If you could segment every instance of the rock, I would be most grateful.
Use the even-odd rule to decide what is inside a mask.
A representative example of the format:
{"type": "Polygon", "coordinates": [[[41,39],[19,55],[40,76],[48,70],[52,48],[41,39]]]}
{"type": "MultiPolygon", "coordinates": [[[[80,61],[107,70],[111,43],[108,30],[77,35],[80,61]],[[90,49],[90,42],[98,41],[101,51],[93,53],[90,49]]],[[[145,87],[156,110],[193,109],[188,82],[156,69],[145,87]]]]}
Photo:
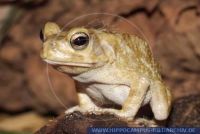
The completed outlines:
{"type": "Polygon", "coordinates": [[[172,109],[168,124],[169,127],[200,127],[200,94],[196,95],[187,96],[182,98],[181,98],[174,102],[173,109],[172,109]]]}
{"type": "Polygon", "coordinates": [[[79,112],[74,112],[74,113],[67,115],[63,115],[59,117],[42,128],[35,133],[36,134],[76,134],[74,133],[81,134],[85,134],[87,131],[88,127],[153,127],[157,126],[155,122],[150,120],[144,119],[146,118],[130,121],[128,121],[122,120],[117,117],[113,115],[107,114],[97,115],[90,113],[92,114],[89,114],[85,115],[79,112]]]}

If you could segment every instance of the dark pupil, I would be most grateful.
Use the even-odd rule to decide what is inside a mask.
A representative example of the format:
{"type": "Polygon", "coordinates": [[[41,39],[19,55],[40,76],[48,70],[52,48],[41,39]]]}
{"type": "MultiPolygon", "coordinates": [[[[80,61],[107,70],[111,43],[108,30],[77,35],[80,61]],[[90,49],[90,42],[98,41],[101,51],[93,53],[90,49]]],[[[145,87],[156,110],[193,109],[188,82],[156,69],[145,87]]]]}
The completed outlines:
{"type": "Polygon", "coordinates": [[[88,40],[88,38],[86,37],[81,36],[79,37],[74,40],[73,39],[73,44],[80,46],[85,45],[83,44],[87,44],[88,40]]]}

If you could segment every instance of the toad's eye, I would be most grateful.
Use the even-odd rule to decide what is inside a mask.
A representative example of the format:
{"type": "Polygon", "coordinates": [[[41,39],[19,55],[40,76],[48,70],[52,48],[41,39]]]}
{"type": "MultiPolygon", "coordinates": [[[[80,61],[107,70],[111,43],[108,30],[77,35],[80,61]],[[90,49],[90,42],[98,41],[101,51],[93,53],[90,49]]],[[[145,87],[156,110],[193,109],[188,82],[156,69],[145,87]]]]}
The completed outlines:
{"type": "Polygon", "coordinates": [[[70,40],[70,43],[73,49],[77,50],[81,50],[85,48],[86,48],[89,43],[89,37],[86,33],[82,32],[78,32],[80,33],[76,33],[73,35],[72,36],[70,40]]]}

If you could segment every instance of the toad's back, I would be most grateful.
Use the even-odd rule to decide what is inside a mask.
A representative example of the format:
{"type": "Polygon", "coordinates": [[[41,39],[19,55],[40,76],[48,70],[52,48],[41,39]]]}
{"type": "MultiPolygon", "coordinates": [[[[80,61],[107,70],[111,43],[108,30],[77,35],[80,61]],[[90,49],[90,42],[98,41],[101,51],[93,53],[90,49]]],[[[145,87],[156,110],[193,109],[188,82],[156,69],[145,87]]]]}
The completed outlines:
{"type": "Polygon", "coordinates": [[[123,69],[127,68],[127,67],[132,69],[136,72],[147,76],[148,77],[153,80],[161,80],[160,75],[158,71],[159,71],[158,64],[154,61],[152,53],[150,48],[146,41],[134,35],[132,35],[125,33],[119,34],[121,33],[115,33],[111,32],[110,34],[109,32],[105,35],[107,36],[101,36],[100,38],[101,40],[105,40],[110,42],[114,42],[112,41],[115,40],[115,43],[110,43],[116,56],[116,60],[123,69]]]}

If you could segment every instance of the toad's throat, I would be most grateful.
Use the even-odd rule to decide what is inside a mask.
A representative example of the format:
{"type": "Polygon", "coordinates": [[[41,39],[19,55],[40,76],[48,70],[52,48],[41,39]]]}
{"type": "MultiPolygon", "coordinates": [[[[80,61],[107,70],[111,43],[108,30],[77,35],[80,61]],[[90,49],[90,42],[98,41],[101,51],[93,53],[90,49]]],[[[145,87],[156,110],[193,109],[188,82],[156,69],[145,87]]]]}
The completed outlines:
{"type": "Polygon", "coordinates": [[[94,67],[98,64],[96,63],[88,63],[74,62],[66,62],[56,61],[44,59],[46,60],[43,60],[49,64],[57,66],[64,66],[79,67],[83,67],[87,68],[94,67]]]}

